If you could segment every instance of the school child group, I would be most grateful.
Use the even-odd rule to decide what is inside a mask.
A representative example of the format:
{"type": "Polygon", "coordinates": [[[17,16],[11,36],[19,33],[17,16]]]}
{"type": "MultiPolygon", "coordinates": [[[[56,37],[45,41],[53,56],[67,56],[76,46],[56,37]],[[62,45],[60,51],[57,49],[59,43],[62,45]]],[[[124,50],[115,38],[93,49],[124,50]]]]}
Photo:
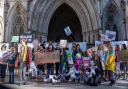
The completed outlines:
{"type": "MultiPolygon", "coordinates": [[[[106,42],[108,43],[98,45],[95,50],[90,50],[88,53],[88,50],[85,52],[82,51],[79,44],[75,44],[71,49],[69,48],[58,49],[60,50],[60,63],[57,63],[56,66],[56,74],[59,74],[68,73],[68,81],[70,81],[74,82],[76,78],[80,81],[82,80],[86,82],[86,83],[90,85],[94,85],[102,82],[102,80],[109,81],[110,81],[110,84],[108,85],[115,85],[117,76],[119,78],[123,71],[123,78],[126,79],[128,78],[127,76],[128,66],[128,51],[126,46],[124,43],[120,48],[117,44],[116,48],[112,47],[111,43],[110,42],[106,42]],[[84,60],[83,60],[85,56],[88,57],[89,57],[90,61],[89,62],[89,66],[83,70],[82,67],[83,69],[84,60]]],[[[6,46],[4,44],[1,48],[0,57],[0,82],[4,83],[6,74],[6,68],[8,63],[9,71],[9,83],[14,83],[14,68],[17,66],[19,66],[19,78],[20,80],[19,85],[23,85],[27,83],[26,75],[26,71],[28,67],[32,62],[32,58],[31,57],[32,53],[30,53],[30,51],[25,41],[23,40],[19,49],[19,54],[15,49],[15,47],[12,47],[10,51],[7,52],[6,50],[6,46]],[[18,58],[18,63],[17,61],[18,58]]],[[[47,64],[47,70],[49,75],[53,73],[52,66],[53,68],[52,64],[47,64]]],[[[49,46],[49,51],[51,51],[50,49],[53,48],[52,43],[51,46],[49,46]]]]}
{"type": "Polygon", "coordinates": [[[128,79],[128,73],[127,75],[128,69],[128,52],[126,44],[122,44],[121,46],[117,45],[115,47],[110,44],[112,43],[108,42],[104,43],[106,44],[101,44],[97,46],[97,51],[94,51],[93,58],[95,63],[102,71],[101,70],[102,76],[102,78],[106,81],[110,80],[111,81],[109,85],[115,85],[116,81],[116,79],[118,79],[122,77],[125,81],[126,80],[128,79]]]}
{"type": "MultiPolygon", "coordinates": [[[[103,44],[99,44],[96,48],[95,46],[95,50],[91,49],[88,53],[88,49],[86,52],[82,52],[82,51],[79,44],[78,44],[75,46],[73,46],[72,50],[66,50],[65,48],[65,53],[68,55],[63,59],[67,59],[64,63],[64,60],[61,65],[61,66],[67,63],[69,65],[65,65],[65,69],[70,73],[73,69],[74,67],[77,72],[75,73],[81,73],[82,69],[83,61],[83,56],[89,57],[90,58],[89,67],[86,69],[90,68],[90,73],[93,69],[94,70],[94,74],[93,72],[91,76],[94,78],[91,80],[85,82],[93,83],[91,84],[89,85],[95,85],[94,83],[99,82],[100,84],[103,80],[106,81],[110,81],[110,84],[108,85],[115,85],[116,81],[116,79],[118,79],[122,77],[125,81],[126,80],[128,79],[128,73],[127,75],[128,69],[128,53],[127,46],[124,44],[120,45],[122,46],[117,45],[115,46],[116,47],[112,46],[111,42],[107,42],[103,44]],[[97,78],[99,78],[97,80],[101,80],[100,81],[96,81],[96,77],[97,78]],[[101,75],[101,77],[97,77],[100,75],[101,75]],[[72,58],[73,62],[71,60],[72,58]],[[69,53],[71,52],[72,54],[69,53]],[[94,77],[92,76],[95,75],[94,77]]],[[[61,70],[62,71],[63,71],[62,67],[61,70]]],[[[90,77],[88,76],[87,76],[85,77],[90,77]]],[[[63,57],[64,55],[61,56],[63,57]]],[[[62,62],[62,57],[61,59],[62,62]]]]}

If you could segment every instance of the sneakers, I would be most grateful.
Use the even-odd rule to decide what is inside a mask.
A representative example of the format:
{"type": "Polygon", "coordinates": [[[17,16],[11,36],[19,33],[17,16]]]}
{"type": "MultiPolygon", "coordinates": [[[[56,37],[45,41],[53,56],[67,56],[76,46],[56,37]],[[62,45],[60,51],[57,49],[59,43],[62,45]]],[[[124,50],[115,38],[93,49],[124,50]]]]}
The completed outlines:
{"type": "Polygon", "coordinates": [[[108,85],[111,86],[115,86],[115,80],[112,80],[110,84],[108,85]]]}
{"type": "Polygon", "coordinates": [[[109,86],[115,86],[115,83],[110,83],[109,86]]]}
{"type": "Polygon", "coordinates": [[[25,81],[24,83],[20,83],[18,84],[19,86],[23,85],[27,85],[27,83],[25,81]]]}

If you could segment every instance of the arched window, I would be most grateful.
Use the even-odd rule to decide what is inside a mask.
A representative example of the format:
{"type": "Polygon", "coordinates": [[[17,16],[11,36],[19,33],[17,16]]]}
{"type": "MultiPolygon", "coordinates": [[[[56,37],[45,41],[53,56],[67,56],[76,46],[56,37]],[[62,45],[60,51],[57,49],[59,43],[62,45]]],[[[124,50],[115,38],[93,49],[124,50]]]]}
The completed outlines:
{"type": "Polygon", "coordinates": [[[18,11],[16,17],[15,16],[14,26],[15,24],[13,31],[13,35],[19,35],[23,33],[24,33],[24,21],[23,21],[21,13],[18,11]]]}

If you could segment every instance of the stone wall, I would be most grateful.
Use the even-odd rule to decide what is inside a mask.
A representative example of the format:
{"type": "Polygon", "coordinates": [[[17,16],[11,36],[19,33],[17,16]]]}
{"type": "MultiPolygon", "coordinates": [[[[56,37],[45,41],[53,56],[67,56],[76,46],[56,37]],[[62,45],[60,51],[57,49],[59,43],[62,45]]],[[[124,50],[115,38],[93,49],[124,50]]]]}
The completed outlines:
{"type": "MultiPolygon", "coordinates": [[[[121,35],[126,33],[128,32],[124,30],[123,17],[123,13],[121,8],[120,5],[121,0],[4,0],[6,1],[5,4],[6,5],[5,12],[5,28],[4,30],[6,31],[5,36],[5,41],[9,41],[10,42],[12,34],[13,34],[12,30],[14,30],[14,25],[16,24],[14,21],[15,18],[17,14],[16,10],[16,6],[19,5],[22,14],[22,18],[24,22],[24,31],[30,31],[36,36],[34,37],[40,38],[43,34],[43,39],[45,35],[46,39],[47,38],[48,32],[48,27],[53,14],[56,10],[58,8],[63,4],[65,3],[71,7],[76,13],[77,14],[81,24],[82,31],[83,37],[83,41],[88,41],[88,43],[94,43],[96,36],[99,32],[99,30],[102,30],[102,32],[105,32],[106,22],[107,17],[106,14],[108,6],[112,4],[116,7],[117,12],[118,13],[114,15],[114,18],[116,18],[116,20],[114,20],[114,24],[116,24],[118,29],[118,35],[119,39],[117,40],[122,40],[126,39],[126,35],[120,36],[121,35]]],[[[127,16],[126,17],[127,19],[127,16]]]]}

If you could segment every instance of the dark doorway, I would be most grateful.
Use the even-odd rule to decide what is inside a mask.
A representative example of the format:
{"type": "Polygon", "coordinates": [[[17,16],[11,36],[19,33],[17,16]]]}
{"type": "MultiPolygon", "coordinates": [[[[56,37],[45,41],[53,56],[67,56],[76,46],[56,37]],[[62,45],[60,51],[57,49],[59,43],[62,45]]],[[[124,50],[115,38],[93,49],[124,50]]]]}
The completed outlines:
{"type": "Polygon", "coordinates": [[[59,41],[61,39],[67,39],[69,41],[73,41],[68,37],[67,37],[64,31],[64,28],[67,26],[69,26],[72,32],[72,36],[75,41],[83,41],[82,31],[80,22],[78,17],[74,10],[68,5],[66,4],[62,4],[54,13],[51,19],[48,30],[48,41],[50,40],[58,42],[56,41],[59,41]]]}

